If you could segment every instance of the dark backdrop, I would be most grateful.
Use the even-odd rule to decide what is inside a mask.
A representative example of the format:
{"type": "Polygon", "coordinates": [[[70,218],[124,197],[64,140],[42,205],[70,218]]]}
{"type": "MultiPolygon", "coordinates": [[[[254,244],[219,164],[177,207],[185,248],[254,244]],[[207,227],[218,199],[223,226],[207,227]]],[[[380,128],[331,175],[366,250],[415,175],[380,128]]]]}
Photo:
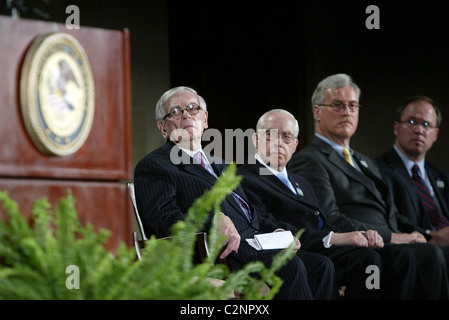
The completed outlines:
{"type": "MultiPolygon", "coordinates": [[[[444,120],[449,100],[447,92],[448,85],[449,29],[447,21],[449,6],[447,2],[426,2],[417,4],[403,1],[375,2],[369,1],[351,1],[253,2],[217,4],[180,4],[172,0],[169,6],[171,69],[172,85],[188,84],[195,86],[208,102],[210,114],[210,125],[219,128],[254,128],[259,115],[272,108],[285,108],[297,116],[301,125],[300,148],[309,142],[313,131],[310,98],[317,83],[328,75],[341,72],[350,74],[362,89],[360,121],[358,130],[353,139],[350,146],[374,158],[392,146],[394,139],[392,130],[396,106],[401,100],[410,95],[420,94],[432,97],[442,109],[444,120]],[[367,30],[365,20],[371,15],[364,12],[369,4],[378,5],[380,12],[380,30],[367,30]]],[[[447,147],[449,122],[443,120],[439,138],[429,155],[430,161],[449,170],[447,147]]]]}
{"type": "MultiPolygon", "coordinates": [[[[140,75],[148,64],[145,60],[150,52],[152,59],[158,59],[157,52],[166,53],[163,49],[149,45],[149,38],[168,37],[169,66],[168,70],[170,86],[185,85],[194,87],[208,101],[210,126],[221,130],[254,128],[256,121],[263,112],[273,108],[284,108],[295,114],[301,124],[300,148],[309,142],[313,132],[310,98],[317,83],[328,75],[341,72],[350,74],[362,89],[359,129],[351,141],[352,147],[373,158],[391,147],[394,137],[392,130],[395,109],[400,101],[407,96],[418,94],[427,95],[435,100],[443,111],[443,121],[438,140],[428,157],[431,162],[449,171],[449,154],[447,150],[449,123],[449,97],[447,93],[449,86],[449,27],[447,22],[449,3],[445,1],[427,1],[418,3],[406,1],[253,1],[218,1],[134,0],[129,1],[109,0],[46,0],[50,5],[51,20],[65,22],[65,7],[70,4],[80,5],[82,25],[104,28],[131,28],[133,105],[145,103],[141,108],[153,108],[158,99],[141,101],[137,95],[151,83],[143,83],[135,74],[140,75]],[[364,26],[369,14],[365,13],[366,6],[376,4],[380,10],[380,30],[369,30],[364,26]],[[154,20],[159,20],[158,28],[154,30],[154,20]]],[[[151,74],[153,83],[167,74],[151,74]]],[[[156,98],[163,92],[154,92],[156,98]]],[[[134,135],[134,141],[142,138],[134,135]]],[[[155,126],[153,121],[147,126],[155,126]]]]}

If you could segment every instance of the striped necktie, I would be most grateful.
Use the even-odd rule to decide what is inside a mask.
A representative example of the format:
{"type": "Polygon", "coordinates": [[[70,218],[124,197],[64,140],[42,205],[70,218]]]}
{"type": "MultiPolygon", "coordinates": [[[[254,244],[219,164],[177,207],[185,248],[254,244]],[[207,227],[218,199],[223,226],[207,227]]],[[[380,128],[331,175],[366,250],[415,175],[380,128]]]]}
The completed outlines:
{"type": "Polygon", "coordinates": [[[424,180],[420,177],[419,172],[419,167],[415,164],[412,169],[412,178],[418,190],[418,194],[426,212],[428,215],[431,223],[437,230],[445,227],[449,226],[449,221],[442,213],[437,204],[435,200],[426,186],[424,180]]]}
{"type": "Polygon", "coordinates": [[[204,160],[202,153],[199,150],[194,156],[195,161],[198,163],[205,169],[210,173],[215,176],[217,176],[216,175],[212,168],[210,164],[204,160]]]}
{"type": "MultiPolygon", "coordinates": [[[[252,217],[251,209],[244,199],[240,197],[237,193],[233,192],[232,193],[232,194],[234,198],[237,202],[242,210],[245,214],[247,218],[251,221],[252,217]]],[[[217,178],[218,178],[210,164],[204,160],[202,153],[200,151],[196,153],[195,152],[194,157],[195,161],[198,163],[211,174],[217,178]]]]}

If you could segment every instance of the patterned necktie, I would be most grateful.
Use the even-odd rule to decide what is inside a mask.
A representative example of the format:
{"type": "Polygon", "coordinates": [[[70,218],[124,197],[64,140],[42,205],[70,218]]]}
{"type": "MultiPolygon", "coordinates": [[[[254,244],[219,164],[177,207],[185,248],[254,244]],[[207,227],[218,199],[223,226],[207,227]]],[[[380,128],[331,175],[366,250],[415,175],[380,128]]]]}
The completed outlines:
{"type": "Polygon", "coordinates": [[[216,175],[212,168],[210,164],[205,161],[204,160],[204,159],[201,152],[199,150],[194,156],[195,161],[198,163],[205,169],[210,173],[215,176],[217,176],[216,175]]]}
{"type": "MultiPolygon", "coordinates": [[[[233,192],[232,193],[232,194],[234,198],[237,202],[245,214],[247,218],[251,221],[252,215],[251,210],[249,206],[245,201],[244,199],[240,197],[237,193],[233,192]]],[[[195,161],[198,163],[205,169],[214,176],[218,178],[214,171],[209,163],[205,161],[201,152],[197,152],[194,156],[195,161]]]]}
{"type": "Polygon", "coordinates": [[[420,177],[419,172],[419,167],[415,164],[412,169],[412,178],[417,188],[419,196],[427,214],[428,214],[430,220],[432,224],[437,230],[445,227],[449,225],[448,218],[444,217],[435,201],[422,178],[420,177]]]}
{"type": "Polygon", "coordinates": [[[350,152],[348,148],[343,148],[343,154],[345,159],[351,166],[355,167],[351,157],[350,152]]]}
{"type": "Polygon", "coordinates": [[[252,217],[252,215],[251,210],[249,206],[245,201],[244,199],[240,197],[237,193],[233,192],[232,193],[232,194],[234,198],[238,203],[245,214],[249,221],[251,221],[252,217]]]}

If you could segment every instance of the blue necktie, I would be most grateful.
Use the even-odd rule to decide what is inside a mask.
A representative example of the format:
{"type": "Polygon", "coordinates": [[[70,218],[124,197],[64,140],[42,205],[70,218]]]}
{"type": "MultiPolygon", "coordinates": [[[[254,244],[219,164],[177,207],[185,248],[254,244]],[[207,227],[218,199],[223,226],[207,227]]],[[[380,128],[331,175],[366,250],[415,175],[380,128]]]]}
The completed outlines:
{"type": "MultiPolygon", "coordinates": [[[[302,191],[298,186],[296,192],[293,188],[293,186],[291,183],[288,179],[287,174],[284,174],[282,171],[275,176],[278,178],[293,192],[302,196],[304,195],[302,191]]],[[[324,220],[320,217],[322,216],[318,216],[318,228],[319,230],[323,229],[324,225],[324,220]]]]}
{"type": "Polygon", "coordinates": [[[279,179],[294,193],[297,194],[296,190],[293,187],[293,186],[289,180],[287,176],[287,175],[282,172],[280,172],[275,176],[279,179]]]}

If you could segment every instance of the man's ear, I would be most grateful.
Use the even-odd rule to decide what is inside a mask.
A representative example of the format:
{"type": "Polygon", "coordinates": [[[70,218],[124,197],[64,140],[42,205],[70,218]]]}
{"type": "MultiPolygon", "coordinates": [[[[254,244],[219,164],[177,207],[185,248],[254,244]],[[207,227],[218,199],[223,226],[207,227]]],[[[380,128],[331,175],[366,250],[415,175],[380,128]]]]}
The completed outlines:
{"type": "Polygon", "coordinates": [[[433,142],[437,142],[436,141],[438,137],[439,132],[439,128],[435,128],[434,133],[434,138],[433,142]]]}
{"type": "Polygon", "coordinates": [[[322,110],[320,106],[316,105],[314,105],[313,110],[313,116],[316,121],[320,120],[321,113],[321,109],[322,110]]]}
{"type": "Polygon", "coordinates": [[[164,122],[161,120],[160,119],[157,123],[158,128],[160,131],[164,139],[167,139],[167,133],[165,129],[164,122]]]}
{"type": "Polygon", "coordinates": [[[400,124],[399,122],[395,121],[393,125],[393,131],[395,136],[397,136],[398,131],[398,127],[400,124]]]}
{"type": "Polygon", "coordinates": [[[294,143],[294,147],[293,154],[295,152],[297,147],[298,147],[299,143],[299,140],[300,139],[296,138],[294,143]]]}
{"type": "Polygon", "coordinates": [[[252,134],[252,141],[254,146],[257,152],[258,146],[258,137],[257,132],[256,132],[252,134]]]}
{"type": "Polygon", "coordinates": [[[208,127],[208,112],[206,111],[204,111],[205,115],[204,125],[204,129],[207,129],[208,127]]]}

